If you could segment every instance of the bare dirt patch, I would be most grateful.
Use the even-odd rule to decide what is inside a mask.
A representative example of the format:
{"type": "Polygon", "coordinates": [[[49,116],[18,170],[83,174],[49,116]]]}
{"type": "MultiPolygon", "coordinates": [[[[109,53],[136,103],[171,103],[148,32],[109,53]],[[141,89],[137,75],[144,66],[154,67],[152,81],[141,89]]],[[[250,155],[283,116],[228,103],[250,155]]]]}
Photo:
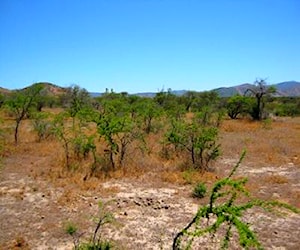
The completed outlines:
{"type": "MultiPolygon", "coordinates": [[[[0,239],[3,249],[13,247],[21,237],[30,249],[72,249],[72,240],[64,233],[63,226],[64,222],[72,220],[78,224],[82,232],[86,231],[85,237],[89,236],[93,227],[91,216],[97,213],[97,200],[114,200],[110,205],[110,209],[114,214],[118,223],[109,227],[105,232],[105,236],[114,240],[119,248],[124,249],[170,249],[175,233],[185,225],[197,210],[198,201],[191,197],[191,186],[178,186],[170,184],[162,184],[159,188],[152,187],[153,182],[133,180],[112,180],[98,185],[103,189],[115,190],[114,194],[104,198],[96,191],[86,191],[76,192],[73,196],[69,194],[69,200],[62,202],[66,197],[63,189],[55,187],[43,180],[33,179],[30,175],[26,175],[24,169],[31,165],[32,158],[28,157],[15,157],[7,158],[4,163],[6,167],[2,170],[0,187],[1,221],[1,230],[0,239]],[[13,165],[22,163],[22,172],[10,172],[11,169],[18,169],[13,165]]],[[[300,242],[298,237],[300,221],[300,216],[289,214],[282,216],[267,214],[259,210],[254,210],[246,216],[247,220],[253,224],[253,228],[258,234],[266,249],[298,249],[300,242]]],[[[271,174],[285,175],[289,180],[289,188],[299,192],[299,185],[295,182],[299,175],[299,168],[290,166],[280,168],[256,169],[242,168],[239,174],[248,175],[250,179],[255,178],[259,175],[263,179],[271,174]]],[[[274,184],[265,186],[260,186],[258,192],[264,196],[270,196],[289,201],[284,195],[285,183],[274,184]]],[[[205,243],[205,249],[215,249],[218,245],[218,241],[213,239],[205,243]]],[[[34,159],[41,162],[43,159],[34,159]]]]}

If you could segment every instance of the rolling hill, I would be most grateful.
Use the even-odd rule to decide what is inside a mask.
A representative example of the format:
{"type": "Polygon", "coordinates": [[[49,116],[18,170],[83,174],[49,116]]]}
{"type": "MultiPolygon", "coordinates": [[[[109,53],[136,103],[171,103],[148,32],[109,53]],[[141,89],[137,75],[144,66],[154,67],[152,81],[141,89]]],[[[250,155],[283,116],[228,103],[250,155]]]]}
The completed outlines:
{"type": "Polygon", "coordinates": [[[46,82],[38,82],[40,83],[35,83],[29,86],[25,87],[21,89],[9,89],[0,87],[0,93],[4,95],[10,94],[11,92],[19,90],[21,91],[29,88],[35,85],[42,85],[43,87],[43,92],[45,95],[56,96],[66,93],[66,90],[68,89],[59,86],[52,83],[46,82]]]}

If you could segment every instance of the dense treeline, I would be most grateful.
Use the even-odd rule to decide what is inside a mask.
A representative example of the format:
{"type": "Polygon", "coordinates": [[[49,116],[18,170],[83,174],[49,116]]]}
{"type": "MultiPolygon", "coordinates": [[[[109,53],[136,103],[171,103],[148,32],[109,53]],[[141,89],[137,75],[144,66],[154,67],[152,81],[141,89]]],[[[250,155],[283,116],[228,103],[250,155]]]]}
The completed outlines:
{"type": "Polygon", "coordinates": [[[208,91],[204,92],[188,91],[184,94],[180,96],[173,94],[172,90],[158,92],[154,98],[143,97],[135,95],[130,95],[126,92],[116,93],[107,89],[105,93],[100,97],[92,98],[86,90],[77,86],[69,87],[57,94],[53,94],[47,90],[46,84],[42,83],[37,83],[25,89],[19,91],[17,90],[10,93],[0,94],[0,107],[14,98],[18,95],[23,94],[28,96],[30,91],[34,89],[38,89],[38,94],[35,98],[35,107],[38,112],[45,108],[55,108],[59,107],[66,108],[70,105],[73,95],[79,94],[82,102],[89,102],[96,109],[103,96],[109,95],[116,97],[121,96],[130,99],[129,104],[137,99],[142,100],[149,100],[153,101],[166,111],[169,112],[194,112],[200,109],[204,106],[209,106],[213,105],[218,108],[226,109],[228,116],[234,119],[248,116],[254,119],[261,120],[259,119],[267,118],[270,114],[274,116],[296,116],[300,115],[300,97],[278,97],[274,88],[267,85],[264,80],[257,80],[254,87],[248,90],[242,95],[236,95],[229,98],[224,98],[218,97],[217,93],[208,91]]]}

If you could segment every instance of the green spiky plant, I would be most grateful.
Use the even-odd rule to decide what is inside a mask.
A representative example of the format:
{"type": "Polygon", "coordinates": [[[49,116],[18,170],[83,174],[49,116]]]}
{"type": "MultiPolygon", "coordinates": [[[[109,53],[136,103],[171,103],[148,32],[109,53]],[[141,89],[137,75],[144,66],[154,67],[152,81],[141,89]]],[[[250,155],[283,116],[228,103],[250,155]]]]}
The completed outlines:
{"type": "Polygon", "coordinates": [[[208,234],[215,235],[218,230],[225,227],[225,234],[221,242],[221,249],[227,249],[232,238],[234,228],[237,233],[239,238],[239,244],[242,248],[249,249],[263,249],[263,248],[256,235],[251,229],[249,223],[242,221],[243,214],[248,210],[254,207],[260,207],[268,211],[273,211],[283,209],[296,213],[300,213],[299,209],[296,208],[287,204],[276,201],[265,201],[258,199],[252,198],[245,187],[247,180],[246,178],[236,180],[232,178],[245,156],[245,150],[239,160],[230,173],[229,176],[218,181],[214,184],[210,193],[209,204],[205,206],[200,207],[193,219],[189,222],[187,226],[180,231],[175,237],[173,241],[173,250],[186,249],[191,249],[194,239],[208,234]],[[248,198],[246,203],[242,203],[236,201],[242,196],[248,198]]]}

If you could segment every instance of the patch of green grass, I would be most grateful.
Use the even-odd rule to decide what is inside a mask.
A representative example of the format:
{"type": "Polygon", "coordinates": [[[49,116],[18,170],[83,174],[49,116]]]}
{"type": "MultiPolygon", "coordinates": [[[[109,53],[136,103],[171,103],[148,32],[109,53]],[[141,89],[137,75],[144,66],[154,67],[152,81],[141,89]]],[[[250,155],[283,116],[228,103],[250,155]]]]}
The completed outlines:
{"type": "Polygon", "coordinates": [[[194,187],[193,194],[192,194],[194,198],[203,198],[205,196],[206,192],[206,188],[205,184],[200,182],[201,183],[199,183],[194,187]]]}

